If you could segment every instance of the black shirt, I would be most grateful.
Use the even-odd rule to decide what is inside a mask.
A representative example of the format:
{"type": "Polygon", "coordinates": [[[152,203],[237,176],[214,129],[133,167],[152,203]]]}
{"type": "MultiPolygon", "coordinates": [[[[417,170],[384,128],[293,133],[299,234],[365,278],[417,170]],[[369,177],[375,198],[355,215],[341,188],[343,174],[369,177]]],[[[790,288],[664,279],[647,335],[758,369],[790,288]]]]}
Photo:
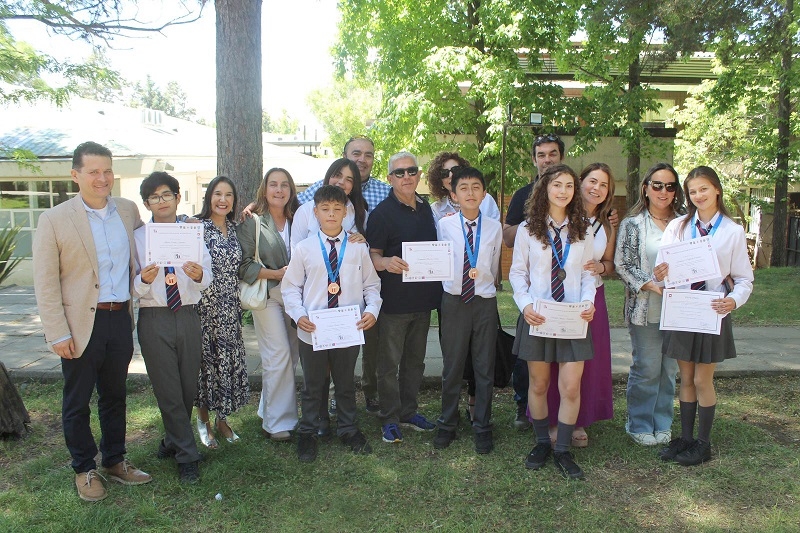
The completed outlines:
{"type": "Polygon", "coordinates": [[[525,220],[524,206],[533,188],[535,181],[534,181],[518,189],[513,195],[508,207],[504,223],[511,226],[517,225],[521,223],[525,220]]]}
{"type": "MultiPolygon", "coordinates": [[[[402,242],[437,241],[437,233],[433,215],[430,205],[416,195],[416,211],[399,201],[392,190],[386,198],[370,214],[366,231],[366,237],[370,248],[383,250],[384,257],[402,256],[402,242]]],[[[381,296],[383,300],[381,311],[390,314],[405,314],[433,310],[441,304],[442,282],[417,282],[403,283],[401,274],[395,274],[384,270],[378,272],[381,282],[381,296]]]]}

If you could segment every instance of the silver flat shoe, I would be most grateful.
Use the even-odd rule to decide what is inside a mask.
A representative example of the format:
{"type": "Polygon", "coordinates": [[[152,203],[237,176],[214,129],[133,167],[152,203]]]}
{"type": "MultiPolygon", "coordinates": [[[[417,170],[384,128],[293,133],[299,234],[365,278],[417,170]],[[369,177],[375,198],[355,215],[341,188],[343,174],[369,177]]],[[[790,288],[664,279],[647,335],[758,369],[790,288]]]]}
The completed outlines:
{"type": "Polygon", "coordinates": [[[218,443],[216,439],[210,437],[207,427],[208,422],[203,422],[198,415],[196,420],[197,430],[202,444],[207,447],[213,449],[218,447],[218,443]]]}
{"type": "Polygon", "coordinates": [[[231,437],[225,437],[226,441],[230,443],[234,443],[241,439],[235,432],[227,423],[227,419],[216,417],[215,420],[215,426],[218,432],[223,433],[219,429],[219,420],[223,420],[231,431],[231,437]]]}

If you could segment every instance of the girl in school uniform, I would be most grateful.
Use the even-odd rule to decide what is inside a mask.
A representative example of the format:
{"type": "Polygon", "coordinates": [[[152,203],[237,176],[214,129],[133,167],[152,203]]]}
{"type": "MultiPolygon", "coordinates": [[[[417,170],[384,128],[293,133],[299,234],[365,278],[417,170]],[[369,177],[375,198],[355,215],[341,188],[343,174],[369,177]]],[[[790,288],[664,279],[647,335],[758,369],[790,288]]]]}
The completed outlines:
{"type": "MultiPolygon", "coordinates": [[[[683,241],[709,235],[719,263],[720,276],[692,286],[692,290],[705,290],[721,292],[727,296],[711,301],[713,310],[724,316],[720,335],[677,331],[664,331],[663,350],[666,356],[677,360],[681,377],[679,398],[680,402],[681,436],[673,440],[660,453],[661,460],[677,462],[685,466],[697,465],[711,459],[710,433],[715,414],[716,400],[713,378],[716,365],[726,359],[736,357],[730,313],[745,303],[753,289],[753,274],[748,255],[744,229],[733,221],[723,202],[722,187],[717,173],[709,167],[700,166],[689,172],[684,182],[684,192],[689,201],[687,214],[669,223],[662,239],[662,246],[678,241],[683,241]],[[698,419],[697,439],[693,438],[696,415],[698,419]]],[[[656,282],[662,282],[668,273],[668,264],[660,262],[660,253],[654,273],[656,282]]]]}
{"type": "Polygon", "coordinates": [[[527,361],[529,374],[528,402],[535,432],[536,444],[526,458],[525,467],[536,470],[542,468],[552,452],[555,465],[566,478],[581,480],[584,476],[569,450],[580,405],[580,388],[584,362],[594,357],[590,330],[584,339],[556,339],[530,335],[530,326],[544,325],[545,317],[533,310],[539,300],[562,301],[566,303],[584,302],[588,307],[580,315],[583,320],[591,321],[594,315],[595,283],[593,273],[583,268],[593,257],[593,234],[589,232],[577,175],[567,165],[556,165],[547,169],[538,181],[525,205],[526,220],[519,226],[515,240],[512,264],[509,275],[516,303],[521,312],[518,322],[514,350],[520,359],[527,361]],[[561,398],[556,442],[554,450],[549,437],[547,392],[550,385],[550,365],[553,361],[559,363],[558,386],[561,398]]]}

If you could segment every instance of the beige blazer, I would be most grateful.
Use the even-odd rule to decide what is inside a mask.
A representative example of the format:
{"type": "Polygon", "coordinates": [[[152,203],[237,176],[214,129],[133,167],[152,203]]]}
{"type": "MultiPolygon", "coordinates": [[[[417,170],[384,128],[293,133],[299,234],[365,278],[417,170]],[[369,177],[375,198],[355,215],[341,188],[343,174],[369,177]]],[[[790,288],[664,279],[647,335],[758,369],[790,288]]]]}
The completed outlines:
{"type": "MultiPolygon", "coordinates": [[[[260,216],[259,257],[266,268],[273,270],[278,270],[288,265],[289,261],[285,243],[277,229],[274,222],[268,212],[260,216]]],[[[256,223],[253,217],[244,220],[235,230],[242,249],[242,260],[238,273],[240,279],[250,284],[255,282],[262,266],[254,261],[256,223]]],[[[268,280],[268,288],[271,289],[275,286],[280,284],[280,280],[268,280]]]]}
{"type": "MultiPolygon", "coordinates": [[[[52,351],[52,342],[71,334],[75,345],[75,357],[81,356],[91,337],[99,294],[99,280],[97,254],[86,210],[79,194],[71,199],[42,213],[39,219],[33,242],[33,258],[34,286],[38,309],[44,329],[45,339],[52,351]]],[[[134,203],[122,198],[113,198],[127,233],[130,250],[130,269],[131,288],[134,275],[135,242],[133,236],[133,230],[143,225],[138,209],[134,203]]],[[[131,331],[134,325],[131,303],[131,331]]]]}

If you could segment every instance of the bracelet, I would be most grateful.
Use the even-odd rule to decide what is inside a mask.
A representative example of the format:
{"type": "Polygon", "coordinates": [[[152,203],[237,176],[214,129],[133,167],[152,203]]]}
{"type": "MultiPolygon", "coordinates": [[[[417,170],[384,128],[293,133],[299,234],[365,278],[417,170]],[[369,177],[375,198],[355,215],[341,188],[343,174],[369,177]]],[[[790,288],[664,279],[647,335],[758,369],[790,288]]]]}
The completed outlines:
{"type": "Polygon", "coordinates": [[[602,266],[603,266],[603,271],[598,275],[602,275],[601,276],[606,273],[607,269],[606,268],[603,260],[601,260],[599,261],[602,266]]]}

